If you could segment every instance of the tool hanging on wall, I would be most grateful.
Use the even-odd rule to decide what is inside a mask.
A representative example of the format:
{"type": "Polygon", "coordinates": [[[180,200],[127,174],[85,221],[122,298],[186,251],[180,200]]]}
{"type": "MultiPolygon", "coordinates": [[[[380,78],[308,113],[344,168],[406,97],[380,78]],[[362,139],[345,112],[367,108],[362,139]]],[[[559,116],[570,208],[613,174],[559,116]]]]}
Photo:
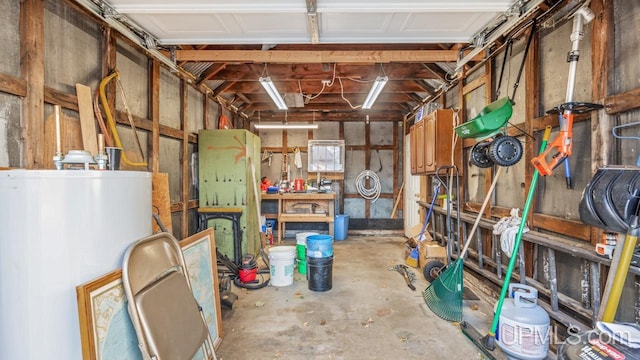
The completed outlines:
{"type": "MultiPolygon", "coordinates": [[[[555,139],[549,143],[549,147],[542,153],[530,160],[534,166],[542,176],[547,176],[552,174],[553,170],[570,156],[572,152],[572,129],[575,115],[590,112],[602,108],[602,105],[598,104],[582,102],[574,102],[574,94],[577,66],[579,58],[579,44],[584,35],[583,30],[584,25],[590,22],[595,16],[589,8],[585,6],[577,10],[574,15],[573,26],[573,30],[571,35],[572,47],[571,51],[568,53],[567,60],[570,64],[566,96],[566,102],[548,111],[547,114],[561,114],[563,121],[559,122],[560,131],[555,139]],[[550,153],[554,148],[556,153],[547,159],[550,153]]],[[[572,187],[572,181],[569,173],[565,174],[568,189],[572,187]]]]}
{"type": "Polygon", "coordinates": [[[294,162],[295,166],[298,170],[298,177],[302,179],[302,166],[303,168],[302,158],[300,150],[298,146],[297,146],[293,148],[294,156],[294,162]]]}
{"type": "Polygon", "coordinates": [[[596,245],[596,249],[602,256],[611,256],[612,259],[598,314],[598,320],[613,321],[627,274],[629,265],[634,255],[635,246],[640,229],[638,218],[640,214],[640,168],[633,166],[620,166],[610,165],[599,168],[585,188],[579,207],[580,218],[583,223],[603,229],[603,243],[596,245]],[[626,233],[625,237],[616,236],[626,233]]]}
{"type": "Polygon", "coordinates": [[[114,69],[111,74],[102,79],[99,86],[100,97],[107,119],[108,125],[116,147],[123,148],[123,145],[118,134],[115,121],[111,113],[108,101],[106,97],[105,87],[112,79],[116,78],[118,87],[122,95],[122,99],[129,122],[131,126],[143,161],[141,162],[133,162],[129,160],[124,149],[123,150],[121,156],[123,161],[130,166],[147,166],[147,164],[144,160],[144,154],[130,110],[128,106],[122,85],[119,79],[119,73],[117,69],[114,69]]]}
{"type": "Polygon", "coordinates": [[[102,118],[102,113],[100,107],[100,89],[98,88],[95,92],[93,104],[94,109],[94,113],[96,117],[99,127],[104,139],[106,146],[110,147],[114,147],[115,145],[110,135],[106,124],[103,117],[102,118]]]}
{"type": "Polygon", "coordinates": [[[392,219],[396,217],[397,211],[399,204],[400,200],[404,198],[403,197],[404,181],[403,181],[398,191],[395,202],[394,203],[390,217],[392,219]]]}
{"type": "Polygon", "coordinates": [[[282,166],[281,171],[281,180],[287,181],[291,180],[289,178],[289,169],[288,158],[288,154],[285,148],[285,152],[283,154],[282,166]]]}
{"type": "Polygon", "coordinates": [[[271,165],[273,153],[265,149],[263,152],[261,159],[261,161],[268,161],[268,166],[270,167],[271,165]]]}
{"type": "Polygon", "coordinates": [[[219,116],[218,125],[218,129],[232,129],[234,128],[232,123],[228,117],[225,115],[223,114],[219,116]]]}
{"type": "MultiPolygon", "coordinates": [[[[620,139],[627,139],[640,140],[640,136],[624,136],[618,132],[625,128],[634,127],[640,125],[640,122],[633,122],[631,123],[622,125],[614,126],[612,129],[612,133],[615,138],[620,139]]],[[[639,155],[636,161],[636,166],[640,166],[640,155],[639,155]]]]}
{"type": "Polygon", "coordinates": [[[475,138],[479,141],[472,147],[470,154],[471,164],[481,168],[488,168],[496,164],[502,166],[512,166],[519,162],[523,154],[523,148],[521,142],[515,137],[508,135],[507,125],[511,125],[527,136],[531,136],[514,124],[510,123],[515,96],[524,67],[529,49],[536,31],[536,25],[533,21],[529,34],[521,63],[514,83],[511,97],[500,97],[500,91],[506,63],[512,49],[513,39],[509,39],[505,47],[503,60],[496,91],[496,100],[484,107],[475,118],[454,128],[460,138],[475,138]]]}

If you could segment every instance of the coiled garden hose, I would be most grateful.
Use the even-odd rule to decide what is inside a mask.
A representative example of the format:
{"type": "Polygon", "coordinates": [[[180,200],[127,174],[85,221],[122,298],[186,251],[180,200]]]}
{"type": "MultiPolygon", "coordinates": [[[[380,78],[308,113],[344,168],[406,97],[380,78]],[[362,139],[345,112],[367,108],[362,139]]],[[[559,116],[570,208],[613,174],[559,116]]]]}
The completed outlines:
{"type": "Polygon", "coordinates": [[[371,200],[374,202],[377,200],[381,192],[381,185],[380,180],[378,176],[374,171],[368,170],[364,170],[356,177],[355,182],[356,188],[358,192],[364,199],[371,200]],[[369,186],[367,186],[367,181],[369,181],[369,186]]]}

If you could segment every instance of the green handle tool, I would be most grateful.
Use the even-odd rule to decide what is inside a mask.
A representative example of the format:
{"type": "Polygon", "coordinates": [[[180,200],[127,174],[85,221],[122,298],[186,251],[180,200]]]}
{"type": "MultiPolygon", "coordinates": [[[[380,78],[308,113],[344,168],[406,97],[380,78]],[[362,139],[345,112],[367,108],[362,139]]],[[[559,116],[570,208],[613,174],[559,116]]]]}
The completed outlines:
{"type": "MultiPolygon", "coordinates": [[[[513,254],[508,265],[500,296],[495,312],[490,332],[481,340],[484,347],[490,350],[495,350],[495,337],[502,308],[508,289],[513,270],[515,266],[516,254],[513,254]]],[[[519,249],[524,227],[529,213],[539,176],[539,172],[536,167],[534,172],[525,203],[522,217],[514,243],[514,249],[519,249]]],[[[551,132],[551,127],[547,126],[544,133],[541,144],[539,153],[543,153],[546,149],[548,140],[551,132]]]]}

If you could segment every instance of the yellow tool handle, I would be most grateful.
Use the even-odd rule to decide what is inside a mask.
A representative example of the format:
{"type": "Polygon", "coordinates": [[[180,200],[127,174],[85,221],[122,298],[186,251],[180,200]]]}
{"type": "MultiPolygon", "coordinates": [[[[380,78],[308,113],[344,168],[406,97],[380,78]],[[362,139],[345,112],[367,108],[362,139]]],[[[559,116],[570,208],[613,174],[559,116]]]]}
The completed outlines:
{"type": "Polygon", "coordinates": [[[612,285],[610,294],[606,304],[602,318],[602,322],[613,322],[617,311],[619,302],[624,286],[627,277],[628,271],[632,258],[637,241],[637,236],[634,236],[628,233],[625,238],[625,242],[621,254],[612,285]]]}
{"type": "MultiPolygon", "coordinates": [[[[124,148],[123,147],[117,131],[115,121],[111,113],[108,102],[106,96],[105,88],[108,83],[114,78],[119,76],[119,73],[116,68],[111,74],[102,79],[99,85],[100,98],[107,118],[107,122],[110,130],[112,134],[115,145],[120,148],[124,148]]],[[[127,164],[131,166],[147,166],[147,162],[136,163],[129,160],[126,155],[123,149],[121,156],[123,161],[127,164]]]]}

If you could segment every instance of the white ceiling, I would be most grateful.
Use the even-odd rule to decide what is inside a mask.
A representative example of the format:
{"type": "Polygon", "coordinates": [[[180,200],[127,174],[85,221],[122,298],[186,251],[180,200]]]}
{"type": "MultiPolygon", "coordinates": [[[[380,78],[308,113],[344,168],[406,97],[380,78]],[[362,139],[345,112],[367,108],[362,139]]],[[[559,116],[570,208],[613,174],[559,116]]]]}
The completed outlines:
{"type": "MultiPolygon", "coordinates": [[[[162,44],[310,44],[311,39],[305,0],[186,0],[109,0],[115,9],[154,36],[162,44]]],[[[423,0],[317,0],[319,44],[373,43],[466,43],[500,13],[506,11],[514,0],[449,0],[445,1],[423,0]]]]}

